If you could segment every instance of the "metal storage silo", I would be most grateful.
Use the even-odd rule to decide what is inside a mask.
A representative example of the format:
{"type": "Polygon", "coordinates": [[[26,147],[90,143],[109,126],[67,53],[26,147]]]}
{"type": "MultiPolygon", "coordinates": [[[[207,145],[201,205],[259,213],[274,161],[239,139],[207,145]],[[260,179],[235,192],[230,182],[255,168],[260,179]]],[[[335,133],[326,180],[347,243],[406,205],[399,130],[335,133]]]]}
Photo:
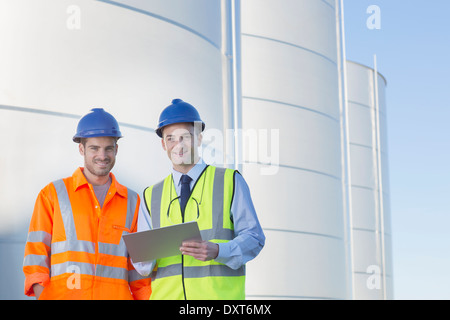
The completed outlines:
{"type": "Polygon", "coordinates": [[[222,1],[200,0],[154,0],[105,1],[77,0],[19,0],[15,1],[0,1],[0,71],[0,164],[0,246],[1,282],[0,299],[24,299],[22,264],[27,231],[35,200],[40,189],[53,180],[71,175],[77,166],[83,166],[82,158],[71,139],[75,132],[78,119],[94,107],[102,107],[113,114],[121,124],[124,138],[118,142],[120,147],[114,172],[119,181],[138,192],[162,178],[161,172],[169,172],[169,163],[153,130],[162,108],[170,104],[173,98],[181,98],[197,106],[209,127],[223,129],[223,85],[222,81],[223,55],[221,51],[222,31],[222,1]]]}
{"type": "Polygon", "coordinates": [[[267,237],[266,246],[258,258],[258,263],[248,265],[247,298],[286,299],[345,299],[350,297],[348,270],[349,266],[346,253],[345,212],[343,201],[340,103],[338,67],[339,63],[337,30],[339,26],[338,1],[312,0],[246,0],[241,2],[242,94],[243,161],[242,170],[250,185],[256,208],[267,237]]]}
{"type": "Polygon", "coordinates": [[[374,69],[348,60],[346,64],[348,117],[350,162],[351,221],[352,252],[353,294],[355,299],[392,299],[393,295],[392,282],[392,267],[388,165],[386,123],[385,78],[374,69]]]}

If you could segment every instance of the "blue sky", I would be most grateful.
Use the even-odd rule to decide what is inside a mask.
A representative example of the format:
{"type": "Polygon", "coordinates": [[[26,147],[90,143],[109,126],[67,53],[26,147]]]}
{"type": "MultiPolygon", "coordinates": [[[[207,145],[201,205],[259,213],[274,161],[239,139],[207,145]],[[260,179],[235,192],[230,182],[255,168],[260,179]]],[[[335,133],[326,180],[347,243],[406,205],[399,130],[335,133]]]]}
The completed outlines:
{"type": "Polygon", "coordinates": [[[388,124],[388,142],[391,200],[391,219],[393,235],[394,299],[450,299],[450,89],[450,0],[344,0],[347,59],[373,67],[373,54],[377,55],[378,71],[386,77],[388,83],[386,96],[388,124]],[[369,29],[365,24],[371,14],[365,12],[370,5],[377,5],[380,9],[380,29],[369,29]]]}

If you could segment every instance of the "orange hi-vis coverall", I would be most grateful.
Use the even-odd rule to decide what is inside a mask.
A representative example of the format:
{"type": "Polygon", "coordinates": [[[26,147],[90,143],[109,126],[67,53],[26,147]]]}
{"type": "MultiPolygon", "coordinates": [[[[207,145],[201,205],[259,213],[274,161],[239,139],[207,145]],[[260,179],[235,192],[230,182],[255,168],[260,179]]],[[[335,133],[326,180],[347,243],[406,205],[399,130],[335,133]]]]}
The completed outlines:
{"type": "Polygon", "coordinates": [[[136,231],[140,199],[137,193],[119,184],[111,172],[111,184],[102,207],[99,205],[92,186],[87,181],[83,173],[84,168],[78,168],[71,177],[52,182],[42,189],[38,196],[31,221],[25,251],[23,270],[25,274],[25,295],[34,296],[33,284],[43,284],[44,289],[39,299],[149,299],[151,291],[150,278],[140,276],[132,265],[122,235],[136,231]]]}

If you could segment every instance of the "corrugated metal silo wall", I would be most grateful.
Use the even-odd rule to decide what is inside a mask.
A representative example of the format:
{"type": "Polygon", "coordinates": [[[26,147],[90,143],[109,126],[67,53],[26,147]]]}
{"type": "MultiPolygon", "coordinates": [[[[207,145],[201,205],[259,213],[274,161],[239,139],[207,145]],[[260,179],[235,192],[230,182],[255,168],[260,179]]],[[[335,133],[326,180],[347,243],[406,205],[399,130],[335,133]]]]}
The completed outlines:
{"type": "Polygon", "coordinates": [[[247,133],[244,137],[243,174],[248,179],[259,215],[267,237],[267,243],[256,264],[248,264],[247,297],[252,298],[285,299],[348,299],[348,286],[344,213],[343,204],[339,90],[336,10],[335,1],[301,0],[272,1],[268,0],[241,0],[242,58],[242,127],[247,133]]]}
{"type": "Polygon", "coordinates": [[[388,165],[386,104],[385,93],[386,81],[379,73],[375,79],[375,72],[372,68],[352,62],[347,62],[347,73],[349,132],[351,179],[351,219],[354,295],[355,299],[393,299],[391,236],[390,219],[390,197],[388,175],[388,165]]]}

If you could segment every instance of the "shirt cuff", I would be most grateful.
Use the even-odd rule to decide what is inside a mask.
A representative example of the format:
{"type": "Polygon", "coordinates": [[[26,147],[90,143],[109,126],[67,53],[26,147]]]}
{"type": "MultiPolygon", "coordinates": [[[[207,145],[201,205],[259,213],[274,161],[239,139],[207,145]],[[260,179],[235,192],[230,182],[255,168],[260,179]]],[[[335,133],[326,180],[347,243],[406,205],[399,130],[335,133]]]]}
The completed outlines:
{"type": "Polygon", "coordinates": [[[224,263],[223,261],[222,259],[226,259],[230,257],[231,253],[231,249],[229,243],[218,243],[219,249],[218,255],[215,260],[219,262],[224,263]]]}

